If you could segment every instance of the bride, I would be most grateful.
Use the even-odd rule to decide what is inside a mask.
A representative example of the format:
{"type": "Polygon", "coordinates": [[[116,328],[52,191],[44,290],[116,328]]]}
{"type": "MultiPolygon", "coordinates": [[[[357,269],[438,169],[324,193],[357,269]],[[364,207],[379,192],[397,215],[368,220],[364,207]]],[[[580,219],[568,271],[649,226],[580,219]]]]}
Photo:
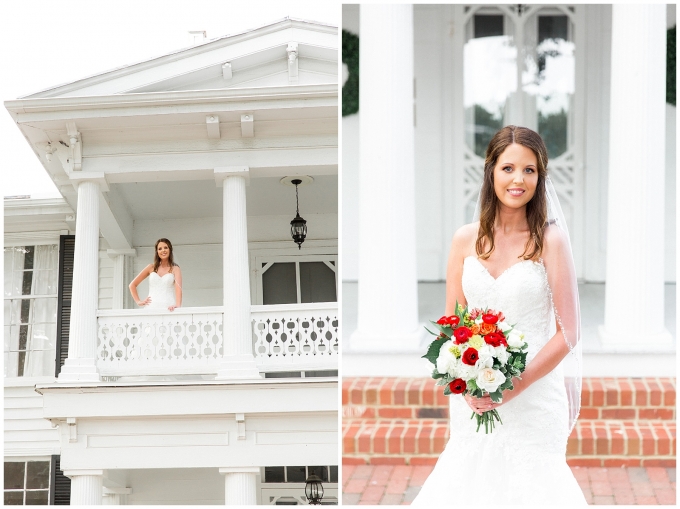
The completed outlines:
{"type": "Polygon", "coordinates": [[[146,266],[130,284],[129,289],[134,300],[139,306],[143,306],[149,309],[167,309],[171,312],[182,304],[182,277],[180,267],[174,263],[172,245],[168,239],[160,238],[155,245],[154,262],[146,266]],[[149,294],[146,299],[142,300],[138,297],[137,286],[149,276],[149,294]]]}
{"type": "Polygon", "coordinates": [[[430,505],[471,505],[542,504],[587,505],[583,494],[566,462],[567,440],[580,409],[580,326],[577,283],[568,234],[554,189],[547,175],[547,149],[539,135],[526,127],[506,126],[495,134],[487,149],[483,181],[477,208],[479,221],[460,228],[453,237],[447,269],[446,316],[454,315],[455,302],[474,308],[490,308],[504,313],[507,322],[523,332],[528,345],[527,366],[520,379],[513,379],[514,390],[504,392],[501,403],[495,403],[487,396],[480,398],[454,396],[450,397],[450,436],[447,446],[413,504],[430,505]],[[489,435],[478,431],[470,410],[478,414],[497,408],[502,421],[489,435]],[[569,372],[571,362],[576,366],[576,377],[569,372]]]}

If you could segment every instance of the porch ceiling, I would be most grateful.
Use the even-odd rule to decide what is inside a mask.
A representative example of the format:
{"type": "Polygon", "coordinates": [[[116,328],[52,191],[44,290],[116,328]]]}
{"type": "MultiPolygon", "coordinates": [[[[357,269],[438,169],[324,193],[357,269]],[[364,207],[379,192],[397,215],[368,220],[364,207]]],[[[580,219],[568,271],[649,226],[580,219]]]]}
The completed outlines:
{"type": "MultiPolygon", "coordinates": [[[[122,183],[110,185],[112,192],[117,194],[125,203],[133,219],[169,219],[218,217],[222,215],[222,188],[217,187],[214,180],[199,181],[122,183]]],[[[247,214],[251,216],[272,215],[295,215],[295,188],[279,184],[280,177],[266,177],[264,178],[252,178],[246,190],[247,202],[247,214]]],[[[316,175],[312,184],[299,188],[301,215],[312,213],[319,214],[338,212],[338,187],[336,175],[316,175]]]]}

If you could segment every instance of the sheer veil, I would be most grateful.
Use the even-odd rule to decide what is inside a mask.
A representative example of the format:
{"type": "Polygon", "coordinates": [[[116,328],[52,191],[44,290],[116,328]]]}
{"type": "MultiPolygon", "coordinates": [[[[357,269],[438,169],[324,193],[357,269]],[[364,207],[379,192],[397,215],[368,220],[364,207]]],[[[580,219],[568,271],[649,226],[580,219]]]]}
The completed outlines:
{"type": "MultiPolygon", "coordinates": [[[[553,310],[555,317],[553,334],[559,326],[569,351],[559,366],[563,372],[567,397],[569,405],[569,432],[573,430],[580,411],[582,382],[582,352],[579,297],[576,275],[568,229],[556,191],[550,177],[546,177],[545,186],[546,199],[548,208],[547,215],[548,228],[557,227],[562,233],[563,245],[551,265],[546,267],[547,283],[549,287],[553,310]]],[[[472,221],[479,221],[481,188],[472,221]]]]}

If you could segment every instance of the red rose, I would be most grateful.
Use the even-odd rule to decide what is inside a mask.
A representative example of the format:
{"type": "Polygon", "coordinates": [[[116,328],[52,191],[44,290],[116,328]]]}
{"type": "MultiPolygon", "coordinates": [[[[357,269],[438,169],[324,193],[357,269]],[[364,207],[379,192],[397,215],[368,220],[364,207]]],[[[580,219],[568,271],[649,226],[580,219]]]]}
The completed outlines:
{"type": "Polygon", "coordinates": [[[503,321],[505,317],[504,316],[502,312],[498,312],[494,310],[490,309],[488,309],[487,312],[487,314],[491,314],[496,315],[499,321],[503,321]]]}
{"type": "Polygon", "coordinates": [[[475,348],[470,347],[465,350],[462,356],[462,362],[466,364],[474,366],[479,357],[478,352],[475,348]]]}
{"type": "Polygon", "coordinates": [[[482,318],[483,322],[489,324],[495,324],[498,322],[498,318],[495,314],[487,313],[482,316],[482,318]]]}
{"type": "Polygon", "coordinates": [[[454,330],[454,335],[456,339],[456,344],[462,344],[467,342],[470,337],[472,337],[472,332],[468,327],[462,326],[454,330]]]}
{"type": "Polygon", "coordinates": [[[462,379],[459,378],[454,380],[449,384],[449,387],[450,391],[454,394],[459,394],[463,393],[466,389],[466,382],[462,379]]]}
{"type": "Polygon", "coordinates": [[[493,332],[485,336],[484,337],[485,342],[490,345],[494,347],[502,346],[507,346],[507,342],[502,334],[497,332],[493,332]]]}
{"type": "Polygon", "coordinates": [[[448,326],[452,327],[458,325],[460,320],[459,317],[454,315],[455,316],[444,316],[440,318],[437,322],[437,324],[444,326],[448,326]]]}

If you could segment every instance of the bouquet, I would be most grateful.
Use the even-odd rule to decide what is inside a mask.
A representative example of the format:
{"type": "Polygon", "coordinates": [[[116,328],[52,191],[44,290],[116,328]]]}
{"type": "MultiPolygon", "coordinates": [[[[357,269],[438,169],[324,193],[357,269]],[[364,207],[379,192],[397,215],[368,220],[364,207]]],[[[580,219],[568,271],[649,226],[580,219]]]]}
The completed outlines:
{"type": "MultiPolygon", "coordinates": [[[[429,346],[427,353],[423,356],[435,365],[432,376],[437,381],[437,385],[444,386],[444,394],[469,394],[474,397],[480,398],[488,394],[495,403],[502,401],[502,390],[514,390],[512,378],[517,377],[525,370],[528,345],[524,340],[524,335],[512,326],[506,323],[502,312],[498,312],[491,309],[467,309],[456,303],[455,315],[442,317],[436,322],[430,322],[439,329],[439,334],[426,330],[437,337],[429,346]]],[[[477,417],[477,433],[483,423],[487,433],[492,432],[496,421],[502,424],[499,412],[495,409],[480,414],[473,412],[471,419],[477,417]]]]}

